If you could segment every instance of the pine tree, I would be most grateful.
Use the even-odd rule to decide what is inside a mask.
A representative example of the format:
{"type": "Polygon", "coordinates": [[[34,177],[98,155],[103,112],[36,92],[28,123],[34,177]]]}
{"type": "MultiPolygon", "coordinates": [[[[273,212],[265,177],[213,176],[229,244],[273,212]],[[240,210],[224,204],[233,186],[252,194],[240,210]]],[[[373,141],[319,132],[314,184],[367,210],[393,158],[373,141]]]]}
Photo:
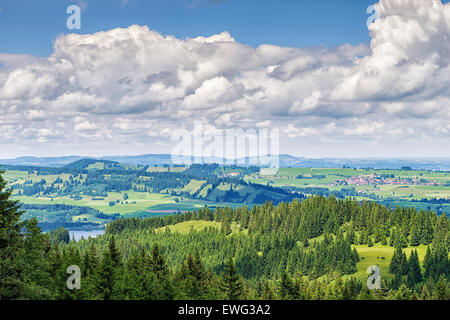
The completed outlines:
{"type": "Polygon", "coordinates": [[[222,226],[222,230],[220,231],[226,235],[228,235],[232,233],[231,224],[230,220],[226,219],[227,220],[223,221],[222,226]]]}
{"type": "Polygon", "coordinates": [[[157,243],[156,242],[153,246],[149,262],[149,267],[150,271],[156,274],[158,278],[162,279],[168,277],[169,272],[167,264],[163,256],[160,252],[159,247],[157,243]]]}
{"type": "Polygon", "coordinates": [[[415,247],[420,245],[421,236],[420,231],[420,229],[416,221],[415,222],[414,220],[413,225],[411,232],[411,238],[410,242],[411,246],[415,247]]]}
{"type": "Polygon", "coordinates": [[[423,226],[422,225],[421,243],[425,245],[427,245],[431,243],[433,239],[434,234],[434,230],[429,214],[426,214],[425,218],[425,222],[423,226]]]}
{"type": "Polygon", "coordinates": [[[19,297],[21,288],[23,281],[21,278],[21,272],[23,264],[21,260],[21,254],[23,251],[23,234],[20,232],[24,224],[21,220],[21,216],[23,212],[19,210],[18,202],[10,200],[11,194],[11,190],[5,190],[7,182],[2,178],[3,171],[0,171],[0,300],[14,299],[19,297]]]}
{"type": "Polygon", "coordinates": [[[354,244],[357,245],[361,244],[360,239],[361,237],[356,234],[355,237],[354,244]]]}
{"type": "Polygon", "coordinates": [[[264,300],[274,300],[275,298],[275,296],[270,286],[268,281],[264,281],[262,290],[261,297],[264,300]]]}
{"type": "Polygon", "coordinates": [[[168,267],[166,260],[160,251],[157,242],[153,246],[147,266],[152,274],[153,274],[157,277],[154,281],[151,277],[150,280],[155,282],[156,287],[154,289],[153,295],[153,299],[163,299],[161,300],[173,299],[176,293],[174,286],[171,281],[171,274],[168,267]]]}
{"type": "Polygon", "coordinates": [[[147,292],[144,290],[147,289],[144,284],[143,274],[145,274],[142,269],[142,265],[138,254],[134,253],[127,261],[124,276],[124,284],[122,293],[122,299],[141,300],[145,300],[147,297],[147,292]]]}
{"type": "Polygon", "coordinates": [[[110,300],[113,295],[113,291],[115,283],[115,277],[116,273],[113,265],[113,261],[111,257],[111,253],[108,251],[104,254],[98,275],[96,279],[96,293],[97,291],[96,297],[105,300],[110,300]]]}
{"type": "Polygon", "coordinates": [[[225,268],[225,272],[223,276],[223,289],[228,300],[238,300],[242,297],[243,291],[243,284],[242,280],[238,274],[235,263],[233,258],[230,257],[227,261],[225,268]]]}
{"type": "Polygon", "coordinates": [[[408,262],[407,257],[405,252],[403,252],[401,257],[400,268],[400,273],[403,277],[404,276],[408,274],[409,267],[408,269],[408,262]]]}
{"type": "Polygon", "coordinates": [[[408,261],[408,277],[407,279],[409,287],[412,288],[417,284],[421,282],[422,280],[422,276],[417,250],[413,251],[412,250],[408,261]]]}
{"type": "Polygon", "coordinates": [[[444,250],[448,250],[447,245],[447,238],[446,238],[449,231],[449,225],[447,217],[444,213],[440,217],[436,226],[433,238],[433,249],[437,249],[441,246],[444,250]]]}
{"type": "Polygon", "coordinates": [[[386,234],[385,236],[383,233],[382,238],[381,244],[384,246],[386,246],[388,244],[386,234]]]}
{"type": "Polygon", "coordinates": [[[425,270],[424,276],[427,280],[430,277],[434,277],[435,274],[434,269],[434,259],[430,246],[428,246],[427,249],[425,257],[423,262],[423,266],[425,270]]]}
{"type": "Polygon", "coordinates": [[[116,246],[115,239],[115,237],[113,236],[110,241],[109,246],[109,252],[113,265],[113,267],[118,267],[121,263],[121,257],[119,252],[116,246]]]}
{"type": "Polygon", "coordinates": [[[399,232],[398,231],[397,236],[395,246],[396,247],[406,248],[408,246],[408,242],[407,239],[403,233],[399,232]]]}
{"type": "Polygon", "coordinates": [[[204,298],[206,291],[203,266],[200,261],[195,259],[192,255],[188,255],[185,261],[183,262],[175,280],[185,298],[191,299],[195,299],[199,300],[204,298]]]}
{"type": "Polygon", "coordinates": [[[282,300],[293,300],[298,299],[299,295],[299,291],[297,287],[289,276],[284,272],[281,277],[281,279],[279,285],[279,295],[282,300]]]}
{"type": "Polygon", "coordinates": [[[437,283],[436,284],[435,289],[433,293],[433,299],[436,300],[450,300],[450,286],[445,275],[443,273],[439,278],[437,283]]]}
{"type": "Polygon", "coordinates": [[[347,241],[351,244],[355,244],[355,242],[356,234],[354,229],[353,226],[352,226],[351,230],[347,233],[346,238],[347,241]]]}
{"type": "Polygon", "coordinates": [[[23,273],[26,277],[25,280],[26,284],[21,293],[21,299],[30,299],[34,300],[39,299],[48,299],[52,297],[50,290],[52,279],[49,273],[51,267],[49,259],[50,243],[47,235],[43,234],[41,230],[38,226],[38,222],[36,218],[25,221],[23,233],[24,233],[24,238],[23,267],[23,273]]]}
{"type": "Polygon", "coordinates": [[[352,257],[355,264],[359,262],[360,262],[360,258],[356,248],[353,248],[352,251],[352,257]]]}
{"type": "Polygon", "coordinates": [[[193,256],[189,256],[187,262],[189,271],[191,276],[195,278],[199,283],[201,283],[205,280],[206,276],[203,263],[202,262],[200,256],[198,252],[193,256]]]}
{"type": "Polygon", "coordinates": [[[401,248],[402,247],[397,247],[394,252],[394,254],[389,265],[389,272],[395,275],[407,275],[408,271],[408,265],[406,255],[401,248]]]}
{"type": "Polygon", "coordinates": [[[396,229],[392,229],[390,233],[390,238],[389,245],[392,247],[396,247],[397,241],[397,234],[396,229]]]}
{"type": "Polygon", "coordinates": [[[439,219],[436,226],[433,240],[432,245],[432,250],[434,258],[435,279],[443,274],[450,276],[450,262],[448,257],[449,251],[447,240],[447,235],[449,231],[449,225],[448,220],[445,214],[442,214],[439,219]]]}
{"type": "Polygon", "coordinates": [[[99,258],[97,255],[97,250],[93,242],[91,242],[89,248],[85,252],[83,258],[83,263],[82,272],[83,278],[81,290],[82,290],[85,297],[90,298],[95,296],[96,288],[96,284],[97,274],[99,271],[100,266],[99,263],[99,258]]]}
{"type": "Polygon", "coordinates": [[[435,285],[431,277],[429,278],[428,278],[424,285],[422,289],[421,296],[422,299],[425,300],[430,300],[434,299],[432,297],[435,285]]]}
{"type": "Polygon", "coordinates": [[[98,261],[96,248],[93,241],[92,241],[89,247],[89,248],[85,253],[83,261],[84,268],[83,266],[83,272],[85,276],[88,276],[94,273],[98,266],[98,261]]]}
{"type": "Polygon", "coordinates": [[[362,232],[361,230],[361,234],[359,240],[359,244],[366,244],[368,240],[368,232],[367,230],[363,230],[362,232]]]}

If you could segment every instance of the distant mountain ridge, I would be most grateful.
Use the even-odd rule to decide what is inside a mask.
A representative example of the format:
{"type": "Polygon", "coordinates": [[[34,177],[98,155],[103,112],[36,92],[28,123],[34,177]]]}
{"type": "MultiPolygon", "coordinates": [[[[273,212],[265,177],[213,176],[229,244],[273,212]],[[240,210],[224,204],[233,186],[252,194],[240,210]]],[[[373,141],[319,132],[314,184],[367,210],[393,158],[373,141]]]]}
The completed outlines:
{"type": "Polygon", "coordinates": [[[119,165],[117,166],[121,166],[123,165],[115,161],[106,160],[102,159],[101,160],[97,159],[85,158],[84,159],[78,160],[74,162],[72,162],[64,166],[64,168],[75,169],[82,169],[89,168],[90,165],[94,165],[99,162],[103,163],[105,165],[114,166],[119,165]]]}
{"type": "Polygon", "coordinates": [[[57,167],[62,167],[76,161],[81,160],[89,157],[75,156],[49,157],[33,157],[20,157],[13,159],[0,159],[0,164],[8,165],[29,166],[36,166],[57,167]]]}
{"type": "MultiPolygon", "coordinates": [[[[284,154],[279,156],[279,167],[297,167],[320,168],[340,168],[344,167],[357,168],[392,169],[400,169],[403,167],[411,167],[412,169],[431,170],[442,170],[446,171],[450,170],[450,158],[425,158],[421,159],[415,158],[391,158],[393,159],[350,158],[346,159],[334,158],[312,159],[284,154]]],[[[0,165],[32,166],[49,167],[63,167],[78,161],[87,159],[112,161],[132,165],[140,165],[161,166],[165,164],[172,164],[172,156],[169,154],[145,154],[143,155],[91,157],[75,156],[49,157],[21,157],[14,159],[0,159],[0,165]]],[[[242,165],[256,163],[255,158],[242,158],[235,161],[235,164],[242,165]]],[[[203,163],[220,163],[221,158],[203,158],[203,163]]],[[[187,161],[191,157],[181,157],[182,161],[187,161]]],[[[199,159],[195,158],[195,163],[201,163],[199,159]]]]}

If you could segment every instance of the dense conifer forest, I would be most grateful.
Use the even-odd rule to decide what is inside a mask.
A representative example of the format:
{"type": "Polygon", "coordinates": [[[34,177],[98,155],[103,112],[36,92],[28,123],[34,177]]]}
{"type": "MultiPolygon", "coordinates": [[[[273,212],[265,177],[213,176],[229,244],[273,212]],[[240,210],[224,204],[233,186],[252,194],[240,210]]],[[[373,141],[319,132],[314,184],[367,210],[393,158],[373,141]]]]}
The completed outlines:
{"type": "Polygon", "coordinates": [[[208,208],[165,217],[143,219],[137,218],[119,219],[108,224],[105,235],[75,242],[70,240],[67,230],[63,228],[44,234],[38,226],[36,219],[22,220],[23,211],[15,201],[10,200],[11,191],[6,189],[6,183],[0,175],[0,300],[21,299],[130,299],[135,300],[182,299],[276,299],[291,300],[310,299],[314,300],[331,299],[421,299],[450,300],[450,264],[449,259],[450,237],[448,217],[444,214],[440,216],[433,212],[398,207],[394,210],[376,203],[317,196],[275,205],[271,201],[248,210],[245,206],[237,209],[218,208],[213,211],[208,208]],[[381,289],[369,290],[366,283],[355,277],[360,256],[354,244],[372,246],[378,243],[395,248],[394,255],[389,258],[389,272],[393,275],[392,280],[381,278],[381,289]],[[79,266],[81,274],[81,289],[68,290],[68,266],[79,266]],[[406,247],[415,247],[427,245],[426,256],[421,264],[416,251],[405,251],[406,247]],[[181,225],[190,225],[190,229],[176,232],[171,229],[181,225]]]}

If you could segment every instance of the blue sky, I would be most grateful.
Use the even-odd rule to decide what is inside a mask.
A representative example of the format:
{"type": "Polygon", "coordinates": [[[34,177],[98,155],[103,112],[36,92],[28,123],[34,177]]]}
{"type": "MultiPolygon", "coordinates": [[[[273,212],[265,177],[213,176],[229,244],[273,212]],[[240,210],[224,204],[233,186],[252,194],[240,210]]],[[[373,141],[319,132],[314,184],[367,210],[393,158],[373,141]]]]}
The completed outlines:
{"type": "Polygon", "coordinates": [[[90,33],[120,27],[126,27],[133,24],[146,25],[162,34],[169,34],[181,38],[209,35],[227,31],[239,42],[253,46],[257,46],[264,43],[289,47],[334,46],[345,43],[356,44],[370,42],[366,21],[370,15],[365,11],[375,0],[324,0],[320,1],[310,0],[130,0],[87,0],[83,1],[69,0],[1,0],[0,5],[0,53],[24,53],[47,57],[52,51],[52,42],[60,34],[66,34],[70,32],[66,27],[66,9],[69,4],[86,3],[82,16],[82,29],[76,33],[90,33]]]}
{"type": "Polygon", "coordinates": [[[0,151],[0,158],[23,156],[57,156],[77,153],[92,156],[172,152],[176,143],[172,138],[179,129],[192,133],[196,122],[202,122],[207,132],[219,135],[228,129],[256,130],[277,129],[280,134],[280,152],[309,157],[450,157],[450,135],[450,4],[435,0],[94,0],[0,0],[0,151]],[[66,8],[74,3],[82,6],[81,31],[68,30],[66,8]],[[366,11],[375,3],[380,17],[368,27],[366,23],[371,14],[366,11]]]}

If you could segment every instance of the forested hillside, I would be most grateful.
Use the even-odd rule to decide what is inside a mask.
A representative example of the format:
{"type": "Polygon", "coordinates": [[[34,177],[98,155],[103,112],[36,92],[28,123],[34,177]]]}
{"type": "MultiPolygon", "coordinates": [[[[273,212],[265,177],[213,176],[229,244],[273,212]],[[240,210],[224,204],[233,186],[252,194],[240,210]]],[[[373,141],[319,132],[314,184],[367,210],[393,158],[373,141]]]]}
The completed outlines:
{"type": "Polygon", "coordinates": [[[0,178],[0,299],[419,299],[450,299],[450,270],[449,257],[450,237],[448,217],[436,213],[399,208],[393,210],[372,202],[316,197],[274,205],[268,202],[249,210],[245,207],[236,209],[218,208],[213,211],[207,208],[162,218],[137,219],[120,219],[108,224],[106,234],[97,238],[73,242],[61,231],[44,235],[37,226],[37,220],[21,221],[21,212],[14,201],[9,200],[11,193],[5,190],[6,183],[0,178]],[[389,274],[382,275],[382,287],[378,290],[367,290],[366,282],[356,276],[363,256],[357,252],[359,248],[370,248],[375,246],[395,247],[394,255],[385,258],[389,264],[389,274]],[[76,265],[81,269],[81,290],[67,290],[67,266],[76,265]],[[420,261],[416,249],[426,247],[426,256],[420,261]]]}
{"type": "Polygon", "coordinates": [[[13,191],[14,199],[32,207],[27,208],[26,218],[37,217],[40,227],[47,231],[61,226],[74,231],[104,230],[106,224],[117,217],[151,217],[195,210],[207,206],[213,209],[217,207],[238,207],[244,205],[251,209],[253,205],[263,204],[268,201],[276,204],[301,199],[315,195],[344,199],[348,197],[355,198],[359,201],[368,200],[392,207],[412,207],[419,211],[424,210],[450,215],[449,191],[450,173],[446,172],[412,170],[408,167],[401,170],[383,170],[347,168],[338,169],[286,168],[276,170],[255,167],[223,166],[215,164],[195,164],[188,167],[163,165],[159,167],[128,165],[112,161],[89,159],[81,159],[63,167],[57,168],[51,167],[5,166],[6,172],[5,177],[13,191]],[[73,208],[62,211],[59,205],[68,205],[73,208]]]}
{"type": "Polygon", "coordinates": [[[103,230],[106,223],[118,216],[135,216],[144,217],[191,210],[207,205],[211,207],[246,204],[250,206],[271,201],[275,203],[291,201],[295,198],[303,198],[302,194],[268,186],[244,181],[242,176],[258,172],[260,168],[230,166],[224,168],[214,164],[171,167],[167,166],[155,167],[126,165],[111,161],[102,161],[91,159],[82,159],[60,168],[6,166],[9,185],[13,190],[13,196],[27,206],[26,218],[37,217],[40,227],[47,231],[61,226],[74,230],[103,230]],[[61,205],[68,205],[65,211],[61,211],[61,205]]]}

